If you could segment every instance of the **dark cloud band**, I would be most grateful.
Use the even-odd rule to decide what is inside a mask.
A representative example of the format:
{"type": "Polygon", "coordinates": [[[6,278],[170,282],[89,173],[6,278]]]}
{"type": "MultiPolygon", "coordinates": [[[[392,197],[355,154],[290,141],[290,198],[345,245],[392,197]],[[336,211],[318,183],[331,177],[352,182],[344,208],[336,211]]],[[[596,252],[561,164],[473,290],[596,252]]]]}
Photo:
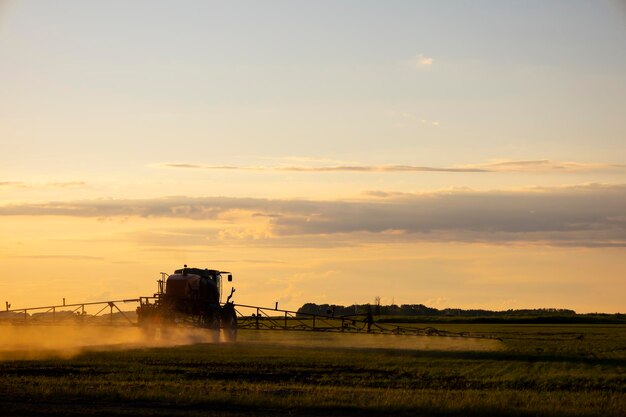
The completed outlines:
{"type": "Polygon", "coordinates": [[[398,236],[404,239],[416,240],[505,242],[512,241],[538,241],[554,244],[582,246],[626,246],[626,186],[587,185],[567,188],[549,188],[526,191],[499,191],[485,192],[457,191],[442,193],[419,194],[370,192],[370,198],[359,200],[323,201],[212,197],[171,197],[148,199],[109,199],[10,205],[0,206],[0,216],[23,215],[30,216],[49,215],[87,217],[115,217],[124,216],[180,218],[202,220],[217,219],[224,213],[243,212],[246,216],[265,218],[274,236],[320,236],[361,233],[398,236]]]}

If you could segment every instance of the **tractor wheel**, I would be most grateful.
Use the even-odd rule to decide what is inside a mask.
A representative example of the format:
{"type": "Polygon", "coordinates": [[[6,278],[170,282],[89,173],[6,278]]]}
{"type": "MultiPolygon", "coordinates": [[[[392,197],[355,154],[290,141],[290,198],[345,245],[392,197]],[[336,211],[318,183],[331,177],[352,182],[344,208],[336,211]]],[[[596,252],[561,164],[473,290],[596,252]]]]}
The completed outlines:
{"type": "Polygon", "coordinates": [[[226,311],[222,318],[222,326],[224,333],[224,338],[226,342],[235,342],[237,337],[237,318],[236,313],[234,309],[231,311],[226,311]]]}
{"type": "Polygon", "coordinates": [[[155,340],[160,317],[156,308],[155,304],[146,304],[138,307],[136,311],[137,315],[138,323],[137,321],[138,326],[141,330],[146,341],[151,342],[155,340]]]}
{"type": "Polygon", "coordinates": [[[160,316],[157,322],[160,326],[160,339],[163,341],[168,341],[171,339],[175,329],[176,323],[173,318],[160,316]]]}
{"type": "Polygon", "coordinates": [[[156,335],[156,326],[152,323],[147,322],[149,323],[142,323],[140,326],[141,329],[144,337],[146,341],[151,342],[155,341],[156,335]]]}
{"type": "Polygon", "coordinates": [[[220,339],[220,312],[219,307],[210,306],[206,311],[202,320],[202,326],[210,332],[211,336],[210,335],[211,342],[215,343],[219,343],[220,339]]]}
{"type": "Polygon", "coordinates": [[[219,320],[217,317],[214,321],[214,322],[210,328],[211,335],[211,339],[213,343],[219,343],[220,339],[220,325],[219,320]]]}
{"type": "Polygon", "coordinates": [[[201,323],[201,327],[207,329],[210,333],[210,338],[213,343],[219,343],[219,334],[220,326],[219,315],[212,311],[208,311],[202,318],[201,323]]]}

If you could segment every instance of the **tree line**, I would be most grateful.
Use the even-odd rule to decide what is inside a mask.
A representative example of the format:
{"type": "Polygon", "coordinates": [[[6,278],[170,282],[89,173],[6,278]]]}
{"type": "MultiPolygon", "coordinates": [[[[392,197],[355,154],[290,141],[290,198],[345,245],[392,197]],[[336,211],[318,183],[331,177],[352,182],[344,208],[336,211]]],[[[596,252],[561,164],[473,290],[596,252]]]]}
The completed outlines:
{"type": "Polygon", "coordinates": [[[354,304],[349,306],[326,304],[306,303],[297,310],[298,313],[337,316],[344,316],[365,314],[370,313],[374,315],[395,316],[424,316],[447,317],[493,317],[504,316],[508,317],[513,316],[576,316],[575,310],[555,308],[523,309],[512,309],[500,311],[496,311],[483,309],[469,309],[451,308],[439,309],[426,306],[422,304],[383,305],[379,304],[354,304]]]}

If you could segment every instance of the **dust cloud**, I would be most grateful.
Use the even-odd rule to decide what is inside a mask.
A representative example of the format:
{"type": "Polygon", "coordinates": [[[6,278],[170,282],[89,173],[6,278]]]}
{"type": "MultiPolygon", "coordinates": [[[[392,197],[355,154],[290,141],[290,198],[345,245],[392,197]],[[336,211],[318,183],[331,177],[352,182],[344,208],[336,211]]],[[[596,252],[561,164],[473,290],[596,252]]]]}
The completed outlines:
{"type": "Polygon", "coordinates": [[[205,329],[179,328],[168,329],[167,334],[152,336],[146,333],[142,328],[126,326],[32,325],[0,325],[0,360],[23,360],[57,358],[70,358],[86,351],[121,350],[148,347],[163,347],[214,342],[214,335],[205,329]]]}
{"type": "Polygon", "coordinates": [[[355,333],[339,333],[279,331],[254,331],[240,332],[238,341],[244,343],[262,343],[287,346],[298,346],[320,348],[356,348],[379,349],[424,350],[453,351],[492,351],[502,349],[502,343],[497,339],[461,337],[429,336],[399,335],[355,333]]]}
{"type": "MultiPolygon", "coordinates": [[[[86,351],[117,351],[140,348],[164,347],[219,342],[214,333],[205,329],[193,328],[172,328],[163,333],[149,335],[142,328],[126,326],[48,325],[0,325],[0,360],[31,360],[57,358],[68,359],[86,351]]],[[[491,351],[501,349],[501,342],[491,339],[482,339],[455,337],[386,335],[376,334],[344,334],[317,332],[239,330],[238,344],[269,344],[277,346],[294,347],[376,349],[428,350],[449,351],[491,351]]]]}

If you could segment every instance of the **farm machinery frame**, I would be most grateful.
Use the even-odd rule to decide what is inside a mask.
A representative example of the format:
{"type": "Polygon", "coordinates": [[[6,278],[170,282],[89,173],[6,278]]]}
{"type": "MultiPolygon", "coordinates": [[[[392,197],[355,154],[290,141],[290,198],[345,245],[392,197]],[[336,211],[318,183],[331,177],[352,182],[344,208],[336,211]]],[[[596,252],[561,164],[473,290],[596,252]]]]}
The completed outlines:
{"type": "Polygon", "coordinates": [[[151,335],[158,329],[162,331],[177,325],[188,325],[205,328],[214,332],[214,338],[218,339],[220,330],[222,330],[227,341],[235,341],[237,334],[237,315],[234,304],[231,300],[235,291],[233,287],[225,303],[221,303],[223,274],[227,276],[228,283],[232,281],[232,276],[229,272],[209,269],[189,268],[185,265],[182,269],[176,270],[171,276],[163,272],[158,284],[158,291],[151,297],[140,297],[136,312],[138,325],[151,335]]]}
{"type": "Polygon", "coordinates": [[[0,322],[26,325],[61,324],[123,326],[138,326],[152,339],[158,332],[161,338],[167,338],[170,329],[178,327],[194,327],[211,331],[214,341],[220,341],[220,331],[225,341],[235,342],[239,330],[268,330],[355,333],[368,333],[392,335],[434,336],[477,338],[491,338],[487,335],[464,332],[451,332],[428,327],[423,328],[375,323],[370,313],[336,317],[331,311],[326,315],[305,313],[281,309],[264,307],[234,303],[232,299],[236,289],[232,287],[227,299],[222,303],[223,278],[232,283],[232,273],[224,271],[189,267],[185,266],[181,269],[175,270],[173,274],[161,273],[156,294],[132,299],[66,304],[48,306],[11,309],[7,301],[5,311],[0,311],[0,322]],[[136,302],[136,318],[127,310],[122,310],[119,305],[136,302]],[[88,308],[98,312],[88,314],[88,308]]]}

